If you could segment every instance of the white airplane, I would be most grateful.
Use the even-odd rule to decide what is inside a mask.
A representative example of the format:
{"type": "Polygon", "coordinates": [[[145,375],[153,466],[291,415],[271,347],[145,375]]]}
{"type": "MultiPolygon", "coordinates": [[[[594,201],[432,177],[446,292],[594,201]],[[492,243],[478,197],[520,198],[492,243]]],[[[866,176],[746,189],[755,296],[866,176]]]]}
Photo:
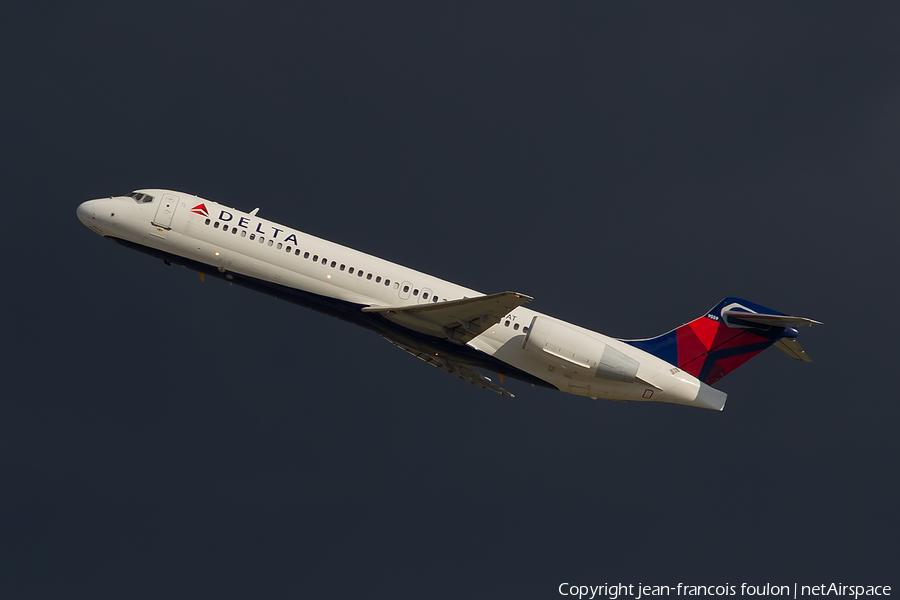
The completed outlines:
{"type": "Polygon", "coordinates": [[[513,396],[477,369],[497,373],[501,384],[506,376],[575,395],[623,401],[652,401],[723,410],[727,395],[710,385],[772,344],[797,360],[810,361],[797,341],[797,327],[820,323],[811,319],[790,316],[738,298],[726,298],[701,317],[658,337],[638,340],[614,339],[524,307],[532,298],[521,293],[503,292],[488,295],[258,217],[258,207],[248,213],[189,194],[161,189],[141,189],[128,195],[87,201],[77,208],[77,217],[93,231],[120,244],[182,266],[244,286],[367,327],[414,356],[482,388],[513,396]]]}

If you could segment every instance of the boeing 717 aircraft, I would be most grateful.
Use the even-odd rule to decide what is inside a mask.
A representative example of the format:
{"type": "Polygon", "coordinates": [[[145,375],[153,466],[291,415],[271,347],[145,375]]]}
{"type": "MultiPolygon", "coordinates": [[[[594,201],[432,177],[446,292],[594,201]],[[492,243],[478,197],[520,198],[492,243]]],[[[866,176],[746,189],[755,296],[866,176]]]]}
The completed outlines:
{"type": "Polygon", "coordinates": [[[771,345],[798,360],[810,362],[797,340],[798,327],[819,323],[810,319],[792,316],[731,296],[698,318],[656,338],[633,340],[615,339],[524,307],[533,299],[525,294],[507,291],[487,295],[259,217],[257,208],[248,213],[185,193],[161,189],[141,189],[128,195],[86,201],[77,208],[78,219],[93,231],[120,244],[184,267],[265,293],[366,327],[415,357],[482,388],[509,396],[513,395],[479,370],[497,374],[501,384],[506,376],[575,395],[623,401],[652,401],[723,410],[727,395],[710,386],[771,345]]]}

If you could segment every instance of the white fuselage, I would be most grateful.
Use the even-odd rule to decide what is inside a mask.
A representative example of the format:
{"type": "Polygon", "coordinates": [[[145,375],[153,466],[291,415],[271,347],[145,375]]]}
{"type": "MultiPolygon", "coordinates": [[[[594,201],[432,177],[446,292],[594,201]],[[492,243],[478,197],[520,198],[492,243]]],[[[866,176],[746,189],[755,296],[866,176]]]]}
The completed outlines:
{"type": "MultiPolygon", "coordinates": [[[[480,292],[302,232],[248,213],[185,193],[156,189],[138,190],[154,199],[143,204],[128,196],[85,201],[77,210],[80,220],[97,233],[213,267],[221,273],[237,275],[364,307],[396,307],[484,296],[480,292]]],[[[591,397],[629,401],[660,401],[722,410],[725,395],[701,383],[698,379],[668,363],[625,342],[565,322],[521,306],[508,313],[499,323],[467,342],[468,346],[548,383],[564,392],[591,397]],[[556,353],[536,352],[525,347],[526,331],[538,316],[544,325],[557,324],[557,336],[568,334],[578,339],[573,344],[593,343],[612,348],[639,364],[632,382],[579,374],[578,359],[556,353]]]]}

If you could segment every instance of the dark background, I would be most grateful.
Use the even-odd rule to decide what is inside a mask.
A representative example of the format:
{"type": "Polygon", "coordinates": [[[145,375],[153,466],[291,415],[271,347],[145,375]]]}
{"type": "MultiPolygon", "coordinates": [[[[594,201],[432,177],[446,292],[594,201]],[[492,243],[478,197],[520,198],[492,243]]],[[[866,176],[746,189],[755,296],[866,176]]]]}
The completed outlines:
{"type": "Polygon", "coordinates": [[[896,199],[900,175],[900,10],[889,3],[479,3],[469,4],[11,2],[0,19],[0,175],[3,185],[2,401],[0,409],[0,598],[323,597],[436,598],[555,598],[560,583],[755,584],[897,584],[898,467],[896,199]],[[697,316],[732,294],[827,323],[800,336],[815,362],[807,366],[770,350],[717,385],[730,396],[724,413],[668,405],[593,401],[509,381],[515,400],[496,396],[421,363],[363,329],[157,261],[102,240],[74,217],[79,202],[144,187],[174,188],[246,210],[259,206],[265,217],[483,291],[515,290],[535,296],[532,308],[617,337],[654,336],[697,316]]]}

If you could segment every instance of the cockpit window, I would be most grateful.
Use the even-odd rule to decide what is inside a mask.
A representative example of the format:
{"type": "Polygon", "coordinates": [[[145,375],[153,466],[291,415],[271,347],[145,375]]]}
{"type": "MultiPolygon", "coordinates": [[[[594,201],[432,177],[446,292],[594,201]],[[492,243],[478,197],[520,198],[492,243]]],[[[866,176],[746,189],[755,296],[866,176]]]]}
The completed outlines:
{"type": "Polygon", "coordinates": [[[134,192],[128,195],[133,198],[138,204],[145,203],[152,203],[154,198],[150,195],[138,192],[134,192]]]}

